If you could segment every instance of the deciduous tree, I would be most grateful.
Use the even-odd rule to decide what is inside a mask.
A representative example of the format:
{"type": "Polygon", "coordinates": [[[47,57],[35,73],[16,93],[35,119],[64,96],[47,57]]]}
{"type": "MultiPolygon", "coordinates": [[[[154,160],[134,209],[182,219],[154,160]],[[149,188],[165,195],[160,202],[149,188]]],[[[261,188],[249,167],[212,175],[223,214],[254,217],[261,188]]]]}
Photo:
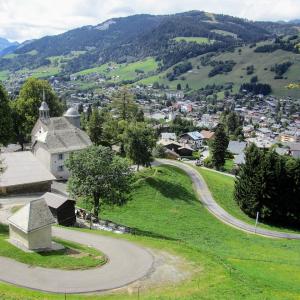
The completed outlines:
{"type": "Polygon", "coordinates": [[[109,148],[101,146],[93,146],[81,151],[71,154],[69,158],[66,162],[66,166],[70,171],[70,177],[68,183],[68,191],[75,197],[88,197],[92,203],[95,216],[99,216],[100,208],[103,203],[120,205],[125,203],[129,196],[131,189],[131,185],[133,177],[133,173],[128,161],[125,159],[115,155],[113,151],[109,148]]]}
{"type": "Polygon", "coordinates": [[[20,94],[17,100],[12,102],[12,106],[14,121],[14,128],[15,138],[17,142],[19,142],[23,149],[24,143],[30,139],[30,134],[39,116],[39,108],[43,100],[43,92],[50,111],[50,116],[60,116],[63,112],[64,108],[61,102],[55,94],[50,85],[47,81],[31,78],[25,82],[20,91],[20,94]]]}
{"type": "Polygon", "coordinates": [[[145,166],[150,166],[152,158],[152,151],[156,143],[153,130],[148,126],[143,123],[131,123],[125,132],[124,138],[125,150],[126,154],[137,166],[138,171],[140,165],[145,166]]]}
{"type": "Polygon", "coordinates": [[[9,100],[7,94],[2,85],[0,83],[0,145],[6,145],[12,138],[13,132],[13,128],[11,108],[10,109],[9,100]]]}

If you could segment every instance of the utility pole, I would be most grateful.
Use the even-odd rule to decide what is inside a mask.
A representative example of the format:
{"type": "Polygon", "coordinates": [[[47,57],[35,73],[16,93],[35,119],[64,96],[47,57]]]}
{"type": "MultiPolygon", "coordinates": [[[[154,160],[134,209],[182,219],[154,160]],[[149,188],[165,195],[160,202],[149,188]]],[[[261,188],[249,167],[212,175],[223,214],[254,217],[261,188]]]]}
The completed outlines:
{"type": "Polygon", "coordinates": [[[259,212],[257,212],[256,218],[255,229],[255,234],[256,232],[259,218],[259,212]]]}

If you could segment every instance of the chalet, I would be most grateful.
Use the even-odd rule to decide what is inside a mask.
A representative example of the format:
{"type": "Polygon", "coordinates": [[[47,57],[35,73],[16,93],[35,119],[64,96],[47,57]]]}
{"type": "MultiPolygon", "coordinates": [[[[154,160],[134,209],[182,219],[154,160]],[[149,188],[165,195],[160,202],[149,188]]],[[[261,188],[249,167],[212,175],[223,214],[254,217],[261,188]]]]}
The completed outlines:
{"type": "Polygon", "coordinates": [[[193,132],[189,132],[184,134],[180,136],[180,142],[183,144],[188,144],[192,149],[197,150],[202,146],[203,141],[203,137],[201,133],[197,131],[193,132]]]}
{"type": "Polygon", "coordinates": [[[178,148],[177,153],[181,156],[192,156],[194,151],[191,147],[187,145],[183,145],[182,147],[178,148]]]}
{"type": "Polygon", "coordinates": [[[207,141],[206,142],[211,140],[214,139],[215,135],[215,133],[213,131],[203,130],[199,133],[202,135],[203,139],[203,141],[207,141]]]}
{"type": "Polygon", "coordinates": [[[179,143],[175,141],[165,141],[161,140],[160,142],[159,140],[159,144],[165,147],[165,148],[175,152],[178,153],[178,149],[182,147],[183,146],[179,143]]]}

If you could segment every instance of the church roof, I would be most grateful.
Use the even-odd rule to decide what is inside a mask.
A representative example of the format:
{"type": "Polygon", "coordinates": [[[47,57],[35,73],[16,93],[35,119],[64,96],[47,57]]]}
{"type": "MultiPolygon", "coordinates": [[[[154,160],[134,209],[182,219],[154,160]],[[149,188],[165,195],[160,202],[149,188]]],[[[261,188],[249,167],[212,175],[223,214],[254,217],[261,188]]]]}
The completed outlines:
{"type": "Polygon", "coordinates": [[[29,233],[48,226],[54,224],[55,220],[51,213],[50,209],[49,209],[45,200],[43,198],[34,200],[27,204],[18,211],[8,219],[9,224],[13,225],[25,233],[29,233]]]}
{"type": "Polygon", "coordinates": [[[64,115],[66,117],[80,117],[80,115],[77,110],[73,107],[71,107],[71,109],[70,107],[64,115]]]}
{"type": "Polygon", "coordinates": [[[64,117],[57,117],[53,118],[50,118],[47,123],[43,122],[39,119],[32,133],[34,136],[34,142],[39,142],[45,145],[50,153],[66,152],[80,150],[84,149],[92,144],[91,140],[86,133],[82,130],[74,126],[64,117]]]}

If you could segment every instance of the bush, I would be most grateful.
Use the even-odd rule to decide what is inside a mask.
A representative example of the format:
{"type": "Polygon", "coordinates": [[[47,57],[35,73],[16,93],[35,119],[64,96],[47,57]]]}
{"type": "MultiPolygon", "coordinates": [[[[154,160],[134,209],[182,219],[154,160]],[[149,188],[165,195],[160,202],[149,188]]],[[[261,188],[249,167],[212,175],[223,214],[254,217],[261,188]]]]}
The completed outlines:
{"type": "Polygon", "coordinates": [[[213,168],[213,164],[212,159],[210,156],[206,158],[203,162],[204,166],[208,168],[213,168]]]}
{"type": "Polygon", "coordinates": [[[158,145],[154,148],[152,153],[153,155],[153,157],[158,158],[166,158],[166,150],[164,146],[159,144],[160,145],[158,145]]]}

